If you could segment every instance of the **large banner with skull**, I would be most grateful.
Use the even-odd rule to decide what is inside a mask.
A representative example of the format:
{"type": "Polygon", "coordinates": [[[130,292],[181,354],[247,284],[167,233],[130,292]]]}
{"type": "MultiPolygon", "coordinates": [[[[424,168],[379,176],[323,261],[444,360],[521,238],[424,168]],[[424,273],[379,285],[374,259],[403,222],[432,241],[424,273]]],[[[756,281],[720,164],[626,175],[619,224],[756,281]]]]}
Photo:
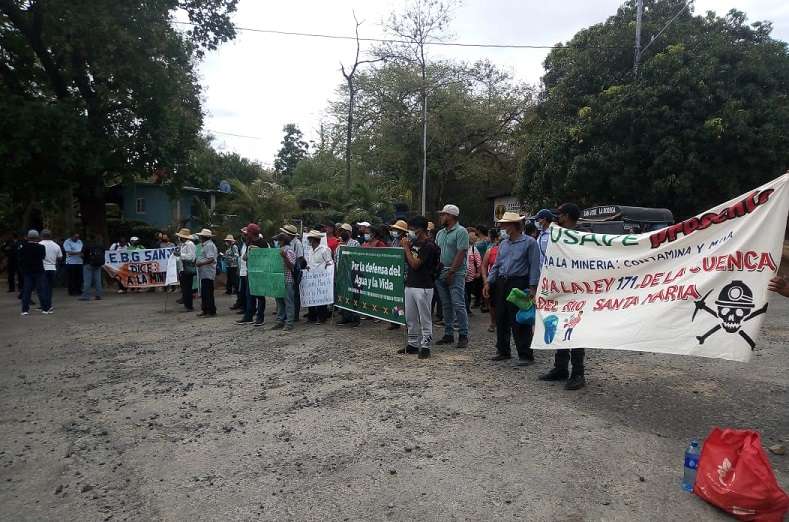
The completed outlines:
{"type": "Polygon", "coordinates": [[[701,214],[663,229],[638,235],[612,235],[577,232],[553,225],[537,292],[537,316],[533,347],[539,349],[588,348],[645,351],[748,361],[757,343],[760,326],[768,310],[768,282],[776,273],[780,264],[789,207],[789,173],[775,180],[701,214]]]}

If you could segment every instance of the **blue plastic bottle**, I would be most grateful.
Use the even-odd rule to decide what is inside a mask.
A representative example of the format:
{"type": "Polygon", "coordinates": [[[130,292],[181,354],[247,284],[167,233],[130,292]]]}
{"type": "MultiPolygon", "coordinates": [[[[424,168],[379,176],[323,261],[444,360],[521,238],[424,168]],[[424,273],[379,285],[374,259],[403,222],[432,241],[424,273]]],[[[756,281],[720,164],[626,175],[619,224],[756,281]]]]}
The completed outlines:
{"type": "Polygon", "coordinates": [[[698,440],[694,439],[686,450],[684,460],[684,470],[682,483],[682,487],[685,491],[692,492],[695,483],[698,464],[700,453],[698,440]]]}

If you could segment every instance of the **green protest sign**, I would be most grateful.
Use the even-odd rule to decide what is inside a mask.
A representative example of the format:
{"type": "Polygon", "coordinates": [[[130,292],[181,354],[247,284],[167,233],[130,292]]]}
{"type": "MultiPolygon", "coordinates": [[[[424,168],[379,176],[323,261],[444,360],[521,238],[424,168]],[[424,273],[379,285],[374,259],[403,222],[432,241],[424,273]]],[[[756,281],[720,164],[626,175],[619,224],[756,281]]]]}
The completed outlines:
{"type": "Polygon", "coordinates": [[[341,308],[394,323],[405,324],[404,289],[405,273],[405,260],[402,248],[368,248],[340,247],[335,285],[335,306],[341,308]]]}
{"type": "Polygon", "coordinates": [[[279,249],[273,248],[253,248],[248,251],[248,282],[251,295],[283,298],[285,294],[284,264],[279,249]]]}

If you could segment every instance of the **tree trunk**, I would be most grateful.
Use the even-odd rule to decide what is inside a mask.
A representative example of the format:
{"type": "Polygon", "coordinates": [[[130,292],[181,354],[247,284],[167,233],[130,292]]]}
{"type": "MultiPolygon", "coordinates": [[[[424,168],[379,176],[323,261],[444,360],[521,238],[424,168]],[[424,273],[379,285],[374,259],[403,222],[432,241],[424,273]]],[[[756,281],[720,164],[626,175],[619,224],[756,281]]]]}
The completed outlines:
{"type": "Polygon", "coordinates": [[[351,77],[348,78],[349,96],[349,101],[347,121],[345,158],[346,170],[345,180],[346,190],[350,190],[351,186],[351,154],[352,136],[354,120],[353,114],[354,110],[355,94],[355,90],[353,86],[353,82],[351,77]]]}
{"type": "Polygon", "coordinates": [[[85,179],[81,182],[78,188],[77,197],[79,204],[82,225],[87,239],[92,240],[100,239],[105,242],[108,239],[106,225],[105,193],[104,192],[103,177],[100,173],[96,173],[93,178],[85,179]]]}

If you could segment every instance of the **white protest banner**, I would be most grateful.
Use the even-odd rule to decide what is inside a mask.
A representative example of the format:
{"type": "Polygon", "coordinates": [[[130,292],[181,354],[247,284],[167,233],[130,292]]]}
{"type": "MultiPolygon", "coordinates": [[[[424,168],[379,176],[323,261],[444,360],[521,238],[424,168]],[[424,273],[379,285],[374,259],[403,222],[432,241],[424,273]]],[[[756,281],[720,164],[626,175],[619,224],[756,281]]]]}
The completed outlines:
{"type": "Polygon", "coordinates": [[[591,348],[644,351],[748,361],[768,306],[767,282],[776,272],[780,263],[789,206],[789,173],[773,181],[697,216],[660,230],[637,235],[613,235],[584,233],[553,226],[537,293],[537,315],[533,349],[591,348]]]}
{"type": "Polygon", "coordinates": [[[173,255],[174,247],[169,248],[134,250],[112,251],[105,251],[105,263],[103,267],[108,274],[119,281],[125,288],[145,288],[166,286],[168,259],[173,255]]]}
{"type": "Polygon", "coordinates": [[[165,285],[168,286],[178,284],[177,258],[172,254],[167,260],[166,274],[165,285]]]}
{"type": "Polygon", "coordinates": [[[325,267],[324,265],[318,265],[302,271],[302,277],[299,289],[302,307],[319,306],[331,304],[334,302],[334,266],[325,267]]]}

